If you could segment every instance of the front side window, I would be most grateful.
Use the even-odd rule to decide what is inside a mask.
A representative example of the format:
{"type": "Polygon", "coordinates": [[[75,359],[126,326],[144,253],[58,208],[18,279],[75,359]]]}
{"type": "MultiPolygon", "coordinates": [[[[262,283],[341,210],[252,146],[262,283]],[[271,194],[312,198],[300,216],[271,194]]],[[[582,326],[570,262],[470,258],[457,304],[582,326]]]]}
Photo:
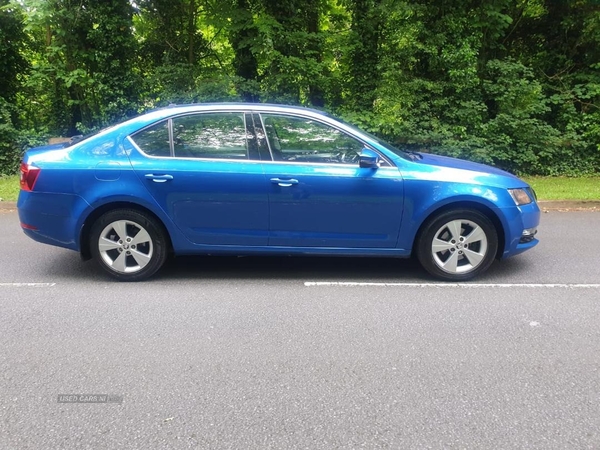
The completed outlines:
{"type": "Polygon", "coordinates": [[[262,114],[265,129],[274,161],[306,162],[313,163],[328,163],[357,164],[359,160],[359,155],[364,146],[361,142],[338,130],[328,125],[306,118],[269,114],[262,114]]]}
{"type": "Polygon", "coordinates": [[[248,159],[248,154],[246,138],[246,128],[243,113],[205,113],[176,117],[172,119],[173,131],[174,157],[181,157],[229,159],[248,159]]]}

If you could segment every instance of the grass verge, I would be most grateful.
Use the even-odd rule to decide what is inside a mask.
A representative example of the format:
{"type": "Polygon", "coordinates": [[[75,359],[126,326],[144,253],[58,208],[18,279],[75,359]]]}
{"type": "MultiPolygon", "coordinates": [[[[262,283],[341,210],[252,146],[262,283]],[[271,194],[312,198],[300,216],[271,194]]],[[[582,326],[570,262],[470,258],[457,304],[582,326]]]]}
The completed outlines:
{"type": "MultiPolygon", "coordinates": [[[[555,177],[523,177],[535,190],[539,200],[571,200],[578,201],[593,200],[600,201],[600,177],[587,177],[577,178],[555,177]]],[[[9,176],[7,177],[0,177],[0,200],[14,203],[17,199],[19,188],[19,176],[9,176]]]]}
{"type": "Polygon", "coordinates": [[[536,192],[539,200],[568,200],[581,201],[600,200],[600,177],[584,177],[578,178],[556,177],[524,177],[524,180],[530,184],[536,192]]]}
{"type": "Polygon", "coordinates": [[[0,200],[7,202],[16,202],[19,191],[19,175],[13,176],[4,176],[0,177],[0,200]]]}

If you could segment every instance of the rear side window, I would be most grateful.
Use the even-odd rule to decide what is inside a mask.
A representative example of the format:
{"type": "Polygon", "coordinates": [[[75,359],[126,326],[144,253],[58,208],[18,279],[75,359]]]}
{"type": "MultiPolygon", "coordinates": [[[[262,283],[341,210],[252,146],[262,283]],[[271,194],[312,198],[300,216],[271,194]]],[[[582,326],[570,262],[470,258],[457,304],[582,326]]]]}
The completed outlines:
{"type": "Polygon", "coordinates": [[[221,112],[219,113],[210,113],[194,114],[175,117],[158,123],[142,130],[131,137],[141,150],[146,154],[152,156],[189,158],[232,159],[248,159],[247,131],[243,113],[221,112]]]}
{"type": "Polygon", "coordinates": [[[246,138],[246,128],[243,113],[207,113],[182,116],[173,118],[173,129],[174,157],[232,159],[248,159],[248,152],[246,138]]]}
{"type": "Polygon", "coordinates": [[[170,156],[170,145],[168,121],[162,121],[135,134],[132,138],[141,150],[148,155],[153,156],[161,156],[166,157],[170,156]]]}

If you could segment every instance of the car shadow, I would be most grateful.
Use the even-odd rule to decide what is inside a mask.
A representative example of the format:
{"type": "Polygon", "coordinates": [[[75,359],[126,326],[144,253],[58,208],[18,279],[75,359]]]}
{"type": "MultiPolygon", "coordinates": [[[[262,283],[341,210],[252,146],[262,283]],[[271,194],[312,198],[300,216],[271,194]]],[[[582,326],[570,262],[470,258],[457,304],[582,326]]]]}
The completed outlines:
{"type": "Polygon", "coordinates": [[[222,256],[211,256],[209,257],[180,257],[172,259],[161,271],[158,276],[161,280],[172,279],[191,279],[195,278],[210,279],[225,279],[300,280],[311,281],[318,280],[339,281],[350,280],[389,281],[408,280],[423,277],[427,275],[414,260],[391,258],[317,257],[287,257],[271,256],[267,257],[255,256],[238,257],[222,256]]]}
{"type": "MultiPolygon", "coordinates": [[[[416,259],[355,257],[263,256],[184,256],[169,259],[163,268],[147,282],[157,281],[164,282],[176,281],[211,280],[217,281],[230,280],[287,280],[349,282],[427,283],[440,282],[423,270],[416,259]]],[[[39,267],[44,275],[44,279],[48,277],[56,281],[68,281],[104,282],[113,280],[93,261],[83,262],[76,253],[66,251],[57,253],[45,261],[44,267],[39,267]]],[[[520,277],[519,273],[526,272],[527,264],[516,257],[501,262],[495,261],[487,272],[473,281],[480,283],[496,283],[520,277]]]]}

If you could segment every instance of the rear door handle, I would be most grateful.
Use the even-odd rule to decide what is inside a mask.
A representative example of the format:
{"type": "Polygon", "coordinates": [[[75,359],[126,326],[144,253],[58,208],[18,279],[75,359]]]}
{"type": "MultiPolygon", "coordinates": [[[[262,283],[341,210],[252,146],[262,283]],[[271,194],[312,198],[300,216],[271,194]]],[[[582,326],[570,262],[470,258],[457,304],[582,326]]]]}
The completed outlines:
{"type": "Polygon", "coordinates": [[[172,175],[165,174],[161,175],[150,174],[146,174],[145,177],[146,179],[151,180],[158,183],[163,183],[165,182],[173,179],[172,175]]]}
{"type": "Polygon", "coordinates": [[[295,179],[289,179],[271,178],[270,181],[274,184],[276,184],[282,187],[289,187],[293,185],[298,185],[299,181],[295,179]]]}

